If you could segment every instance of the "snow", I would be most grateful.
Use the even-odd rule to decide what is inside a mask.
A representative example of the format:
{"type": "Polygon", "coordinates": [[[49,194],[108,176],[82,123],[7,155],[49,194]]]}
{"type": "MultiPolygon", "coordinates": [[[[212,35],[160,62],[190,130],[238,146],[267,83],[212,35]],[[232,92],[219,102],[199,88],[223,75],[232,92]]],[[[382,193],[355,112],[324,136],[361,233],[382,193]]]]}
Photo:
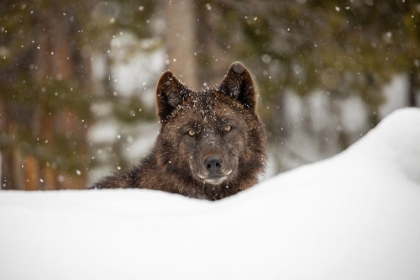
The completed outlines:
{"type": "Polygon", "coordinates": [[[0,279],[224,279],[420,279],[420,109],[402,109],[390,115],[358,142],[342,153],[322,162],[305,166],[269,179],[251,189],[217,202],[195,200],[176,195],[147,190],[106,190],[84,191],[32,192],[0,191],[0,279]]]}

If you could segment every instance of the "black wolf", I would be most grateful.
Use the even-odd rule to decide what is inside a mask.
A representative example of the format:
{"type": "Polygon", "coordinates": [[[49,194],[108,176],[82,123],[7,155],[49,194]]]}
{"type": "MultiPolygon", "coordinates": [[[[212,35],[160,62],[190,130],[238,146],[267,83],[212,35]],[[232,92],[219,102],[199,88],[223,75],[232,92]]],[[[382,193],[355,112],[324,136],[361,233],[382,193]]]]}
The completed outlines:
{"type": "Polygon", "coordinates": [[[256,89],[249,71],[241,63],[233,63],[229,69],[227,74],[220,85],[210,90],[198,91],[191,90],[178,81],[171,72],[167,71],[161,77],[157,86],[157,113],[161,126],[154,148],[148,156],[141,160],[139,164],[128,171],[110,176],[93,185],[92,188],[139,188],[152,189],[181,194],[189,197],[212,200],[220,199],[234,194],[250,187],[257,183],[259,174],[263,171],[266,157],[264,128],[256,112],[256,89]]]}

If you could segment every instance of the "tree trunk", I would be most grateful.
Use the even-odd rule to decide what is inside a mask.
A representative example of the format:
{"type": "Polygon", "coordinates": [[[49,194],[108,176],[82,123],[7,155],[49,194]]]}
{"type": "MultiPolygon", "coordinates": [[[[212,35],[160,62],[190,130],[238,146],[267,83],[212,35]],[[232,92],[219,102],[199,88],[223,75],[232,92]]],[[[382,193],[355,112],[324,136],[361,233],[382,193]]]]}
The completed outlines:
{"type": "Polygon", "coordinates": [[[167,27],[165,37],[168,67],[175,75],[177,77],[189,87],[195,89],[199,89],[197,70],[197,63],[195,54],[196,50],[195,46],[197,41],[196,36],[196,27],[197,23],[196,14],[196,4],[194,0],[177,0],[175,1],[163,1],[163,9],[167,27]]]}
{"type": "MultiPolygon", "coordinates": [[[[226,73],[228,68],[233,61],[228,54],[226,49],[227,41],[219,42],[220,38],[215,31],[217,25],[223,20],[221,11],[220,11],[218,6],[212,6],[208,3],[203,1],[197,1],[200,5],[197,9],[197,18],[196,27],[197,46],[196,55],[198,63],[198,78],[200,85],[212,87],[217,84],[220,84],[221,80],[226,73]]],[[[235,32],[234,27],[230,26],[233,32],[235,32]]]]}
{"type": "Polygon", "coordinates": [[[7,115],[6,109],[3,102],[0,98],[0,138],[5,143],[4,146],[6,147],[0,150],[0,162],[1,166],[0,173],[0,189],[10,189],[14,184],[12,177],[12,169],[10,164],[13,160],[12,155],[12,149],[8,145],[8,141],[10,136],[8,134],[9,121],[7,115]]]}
{"type": "Polygon", "coordinates": [[[420,80],[418,72],[414,67],[412,67],[409,72],[409,86],[408,95],[409,93],[408,100],[408,106],[410,107],[414,107],[418,106],[417,101],[417,91],[419,87],[420,89],[420,80]]]}

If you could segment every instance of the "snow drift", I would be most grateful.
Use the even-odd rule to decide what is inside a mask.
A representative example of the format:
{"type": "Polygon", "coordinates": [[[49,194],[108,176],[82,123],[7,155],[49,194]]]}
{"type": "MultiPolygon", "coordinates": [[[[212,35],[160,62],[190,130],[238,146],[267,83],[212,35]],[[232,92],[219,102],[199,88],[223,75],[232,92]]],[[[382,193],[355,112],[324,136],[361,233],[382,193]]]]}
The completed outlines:
{"type": "Polygon", "coordinates": [[[403,109],[389,116],[360,141],[344,152],[328,160],[293,170],[266,181],[249,190],[218,202],[200,201],[150,190],[110,190],[88,191],[26,192],[0,191],[0,279],[314,279],[420,279],[420,109],[403,109]]]}

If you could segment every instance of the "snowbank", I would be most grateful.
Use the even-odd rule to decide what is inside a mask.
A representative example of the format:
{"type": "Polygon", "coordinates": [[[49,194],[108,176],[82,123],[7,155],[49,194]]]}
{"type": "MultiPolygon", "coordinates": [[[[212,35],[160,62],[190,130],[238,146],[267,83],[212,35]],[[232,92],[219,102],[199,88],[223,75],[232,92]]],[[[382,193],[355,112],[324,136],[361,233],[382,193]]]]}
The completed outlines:
{"type": "Polygon", "coordinates": [[[249,279],[420,279],[420,109],[405,109],[392,114],[360,141],[341,154],[323,162],[303,167],[268,180],[250,190],[215,203],[189,199],[179,196],[154,191],[138,190],[63,191],[55,192],[0,192],[0,279],[249,279]]]}

